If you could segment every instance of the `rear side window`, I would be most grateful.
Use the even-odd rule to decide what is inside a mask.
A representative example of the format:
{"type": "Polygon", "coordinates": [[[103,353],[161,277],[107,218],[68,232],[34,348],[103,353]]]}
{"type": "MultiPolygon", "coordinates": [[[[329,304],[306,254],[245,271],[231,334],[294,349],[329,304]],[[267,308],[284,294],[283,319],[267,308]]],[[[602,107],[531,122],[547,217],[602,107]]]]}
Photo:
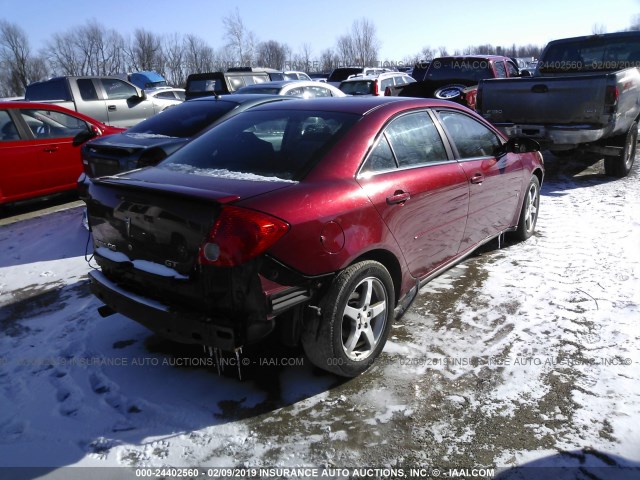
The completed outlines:
{"type": "Polygon", "coordinates": [[[7,111],[0,110],[0,141],[12,141],[21,140],[17,129],[14,123],[10,117],[7,111]]]}
{"type": "Polygon", "coordinates": [[[494,156],[496,148],[502,144],[496,134],[488,128],[476,120],[464,114],[450,111],[443,111],[438,114],[452,142],[457,149],[461,159],[494,156]]]}
{"type": "Polygon", "coordinates": [[[439,134],[430,116],[425,112],[418,112],[398,117],[385,130],[388,140],[400,167],[408,167],[444,161],[448,160],[447,154],[439,134]]]}
{"type": "Polygon", "coordinates": [[[335,112],[295,111],[253,111],[249,110],[226,121],[186,145],[159,165],[159,167],[190,174],[203,175],[225,178],[249,180],[281,180],[299,181],[332,144],[361,117],[357,115],[335,112]]]}
{"type": "Polygon", "coordinates": [[[89,79],[78,79],[77,83],[82,99],[86,101],[98,100],[98,95],[94,85],[93,80],[89,79]]]}

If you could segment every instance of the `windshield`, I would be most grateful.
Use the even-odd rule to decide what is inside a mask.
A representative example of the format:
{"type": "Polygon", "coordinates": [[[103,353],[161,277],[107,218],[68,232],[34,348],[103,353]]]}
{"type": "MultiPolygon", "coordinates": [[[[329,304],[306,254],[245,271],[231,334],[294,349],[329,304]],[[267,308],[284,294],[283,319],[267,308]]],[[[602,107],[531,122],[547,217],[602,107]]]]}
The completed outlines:
{"type": "Polygon", "coordinates": [[[640,66],[640,38],[626,37],[612,40],[606,37],[596,37],[586,40],[579,40],[572,42],[562,42],[550,45],[538,67],[541,73],[573,72],[577,73],[582,72],[608,71],[640,66]]]}
{"type": "Polygon", "coordinates": [[[228,120],[191,142],[161,163],[157,167],[198,175],[208,175],[225,178],[286,180],[291,181],[300,180],[337,139],[357,121],[360,116],[338,112],[326,112],[277,110],[275,111],[247,111],[228,120]]]}
{"type": "Polygon", "coordinates": [[[159,135],[184,138],[194,136],[230,111],[237,107],[238,103],[225,101],[191,101],[177,105],[147,119],[128,129],[125,134],[133,133],[142,134],[159,135]]]}
{"type": "Polygon", "coordinates": [[[448,80],[471,81],[478,83],[480,80],[493,77],[490,61],[479,58],[443,58],[434,60],[429,66],[425,79],[428,80],[448,80]]]}

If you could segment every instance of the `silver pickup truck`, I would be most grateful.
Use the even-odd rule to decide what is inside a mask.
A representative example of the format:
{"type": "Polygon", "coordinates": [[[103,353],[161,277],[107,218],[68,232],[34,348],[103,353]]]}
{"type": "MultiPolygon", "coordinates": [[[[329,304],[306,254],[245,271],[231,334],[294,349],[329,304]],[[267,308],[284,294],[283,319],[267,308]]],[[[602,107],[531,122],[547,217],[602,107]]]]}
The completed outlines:
{"type": "Polygon", "coordinates": [[[25,94],[25,101],[51,102],[84,114],[109,125],[126,128],[130,127],[160,111],[161,107],[155,107],[152,101],[147,99],[145,92],[131,83],[115,77],[66,76],[33,83],[27,86],[25,94]]]}
{"type": "Polygon", "coordinates": [[[476,102],[476,110],[510,137],[526,136],[538,141],[557,156],[582,150],[600,153],[605,157],[605,174],[623,178],[631,170],[635,157],[640,107],[640,32],[622,32],[617,33],[563,39],[550,42],[543,51],[533,76],[521,78],[484,80],[480,82],[476,102]]]}

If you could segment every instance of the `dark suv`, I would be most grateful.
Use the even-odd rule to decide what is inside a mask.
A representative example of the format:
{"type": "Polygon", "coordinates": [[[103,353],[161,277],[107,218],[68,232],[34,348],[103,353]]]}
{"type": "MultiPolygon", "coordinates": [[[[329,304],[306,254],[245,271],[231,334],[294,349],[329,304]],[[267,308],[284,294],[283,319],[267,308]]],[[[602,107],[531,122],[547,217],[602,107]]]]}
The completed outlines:
{"type": "Polygon", "coordinates": [[[224,72],[212,72],[192,74],[188,76],[185,95],[187,100],[199,97],[228,94],[232,93],[242,87],[259,83],[271,81],[268,71],[251,69],[248,70],[242,69],[237,70],[224,72]]]}

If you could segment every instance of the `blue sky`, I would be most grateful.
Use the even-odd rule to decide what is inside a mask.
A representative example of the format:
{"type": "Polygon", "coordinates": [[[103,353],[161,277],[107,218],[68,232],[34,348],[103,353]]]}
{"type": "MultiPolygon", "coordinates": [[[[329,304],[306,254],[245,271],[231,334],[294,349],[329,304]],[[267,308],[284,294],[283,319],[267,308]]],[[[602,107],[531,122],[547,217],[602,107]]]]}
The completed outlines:
{"type": "Polygon", "coordinates": [[[551,39],[591,34],[594,24],[603,25],[608,33],[627,28],[636,14],[640,14],[640,0],[539,0],[535,1],[477,0],[432,1],[400,0],[396,2],[372,0],[281,0],[270,2],[252,0],[238,1],[192,0],[180,1],[155,0],[150,2],[115,0],[92,2],[73,0],[39,1],[26,11],[24,0],[0,0],[0,17],[23,28],[30,37],[31,48],[38,50],[55,33],[62,33],[93,19],[108,28],[113,28],[126,37],[139,27],[160,34],[196,34],[216,49],[224,46],[222,18],[232,13],[237,5],[246,27],[253,31],[260,41],[275,40],[288,44],[295,54],[305,42],[311,44],[313,57],[319,56],[322,50],[334,46],[338,36],[348,32],[354,20],[365,17],[375,25],[381,43],[380,60],[400,61],[407,56],[416,54],[425,46],[436,48],[446,46],[450,52],[471,45],[490,44],[504,46],[534,44],[543,46],[551,39]]]}

